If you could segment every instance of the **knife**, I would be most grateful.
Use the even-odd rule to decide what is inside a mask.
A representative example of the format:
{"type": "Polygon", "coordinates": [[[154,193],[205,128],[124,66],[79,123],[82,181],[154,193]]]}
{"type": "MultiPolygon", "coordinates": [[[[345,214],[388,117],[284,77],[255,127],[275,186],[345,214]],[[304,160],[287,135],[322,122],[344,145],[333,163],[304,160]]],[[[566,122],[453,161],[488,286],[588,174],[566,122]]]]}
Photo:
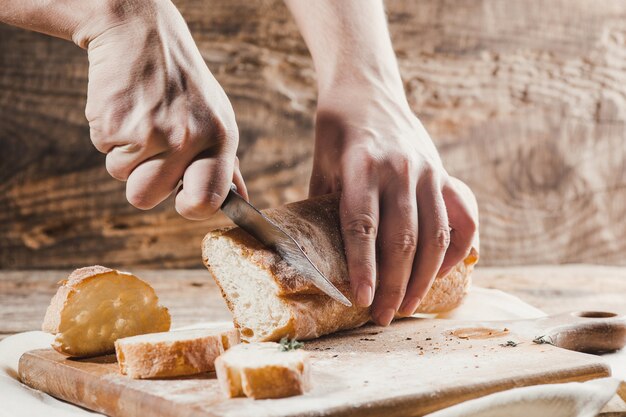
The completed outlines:
{"type": "Polygon", "coordinates": [[[221,208],[225,215],[231,219],[234,223],[265,245],[277,251],[282,258],[302,276],[331,298],[348,307],[353,306],[350,302],[311,261],[294,238],[263,214],[251,204],[238,194],[236,185],[232,184],[228,194],[221,208]]]}

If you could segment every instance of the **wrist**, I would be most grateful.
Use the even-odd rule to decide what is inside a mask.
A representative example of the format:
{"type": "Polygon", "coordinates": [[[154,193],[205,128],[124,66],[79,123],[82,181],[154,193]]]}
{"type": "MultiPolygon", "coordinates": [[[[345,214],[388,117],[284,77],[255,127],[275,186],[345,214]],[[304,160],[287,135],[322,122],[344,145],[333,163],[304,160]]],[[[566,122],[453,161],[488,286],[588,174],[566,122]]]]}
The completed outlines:
{"type": "Polygon", "coordinates": [[[361,106],[375,102],[380,104],[391,105],[398,111],[412,113],[404,89],[401,76],[377,71],[369,71],[362,68],[346,72],[323,82],[318,83],[318,108],[331,108],[348,104],[361,106]]]}
{"type": "Polygon", "coordinates": [[[406,97],[402,80],[394,57],[381,62],[374,57],[371,59],[349,59],[347,63],[338,60],[334,63],[323,68],[316,67],[317,77],[318,97],[321,102],[328,97],[332,97],[342,94],[377,97],[383,96],[387,99],[398,102],[406,102],[406,97]]]}

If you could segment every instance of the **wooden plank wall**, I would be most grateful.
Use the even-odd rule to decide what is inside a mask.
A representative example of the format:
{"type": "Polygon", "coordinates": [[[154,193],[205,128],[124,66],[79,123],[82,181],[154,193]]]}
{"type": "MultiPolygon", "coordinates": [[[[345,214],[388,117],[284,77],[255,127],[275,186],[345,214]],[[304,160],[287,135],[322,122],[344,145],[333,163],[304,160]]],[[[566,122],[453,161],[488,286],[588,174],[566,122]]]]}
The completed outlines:
{"type": "MultiPolygon", "coordinates": [[[[476,192],[481,208],[482,264],[493,265],[577,262],[625,264],[626,232],[626,0],[388,0],[387,5],[392,35],[410,102],[437,143],[450,173],[466,181],[476,192]]],[[[194,267],[200,265],[199,243],[205,231],[227,222],[222,218],[197,224],[177,217],[170,200],[151,212],[141,212],[125,203],[124,185],[107,176],[103,157],[91,145],[84,116],[87,64],[86,53],[68,42],[0,25],[0,268],[63,268],[95,263],[133,267],[194,267]]],[[[253,201],[263,208],[305,197],[312,156],[312,127],[315,105],[314,72],[306,49],[282,1],[210,0],[177,0],[177,4],[187,20],[203,56],[233,102],[241,131],[240,159],[253,201]]]]}

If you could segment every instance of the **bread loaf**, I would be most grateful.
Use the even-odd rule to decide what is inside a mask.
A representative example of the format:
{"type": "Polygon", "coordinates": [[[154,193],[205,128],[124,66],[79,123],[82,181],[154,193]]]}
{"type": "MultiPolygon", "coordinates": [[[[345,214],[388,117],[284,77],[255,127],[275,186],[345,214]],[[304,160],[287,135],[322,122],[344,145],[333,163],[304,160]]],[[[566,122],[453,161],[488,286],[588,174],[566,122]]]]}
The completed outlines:
{"type": "Polygon", "coordinates": [[[86,357],[114,353],[114,341],[120,338],[142,334],[169,330],[171,320],[167,309],[158,304],[158,297],[151,286],[130,273],[122,272],[100,266],[94,266],[75,270],[67,279],[60,282],[60,286],[47,309],[42,329],[55,335],[52,347],[60,353],[74,357],[86,357]]]}
{"type": "Polygon", "coordinates": [[[119,339],[115,343],[116,354],[121,373],[135,379],[163,377],[173,377],[196,374],[215,370],[215,359],[226,350],[239,343],[238,332],[231,325],[204,329],[181,330],[141,335],[119,339]]]}
{"type": "Polygon", "coordinates": [[[219,384],[224,394],[230,397],[240,397],[244,396],[256,399],[279,398],[303,394],[310,386],[310,369],[308,357],[308,353],[302,350],[294,350],[284,351],[279,343],[262,342],[261,343],[241,344],[227,351],[216,360],[216,371],[219,384]]]}
{"type": "MultiPolygon", "coordinates": [[[[370,320],[369,308],[347,307],[331,299],[310,283],[301,277],[275,252],[265,247],[239,227],[212,231],[206,235],[203,241],[203,260],[222,292],[244,341],[276,341],[284,337],[296,338],[302,340],[314,338],[337,331],[361,326],[370,320]]],[[[315,264],[337,288],[350,298],[349,279],[339,221],[339,198],[336,193],[299,202],[263,212],[270,218],[294,237],[315,264]]],[[[478,258],[476,250],[472,249],[471,253],[448,274],[437,279],[419,307],[418,312],[429,313],[445,312],[455,308],[462,302],[470,284],[470,274],[478,258]]]]}

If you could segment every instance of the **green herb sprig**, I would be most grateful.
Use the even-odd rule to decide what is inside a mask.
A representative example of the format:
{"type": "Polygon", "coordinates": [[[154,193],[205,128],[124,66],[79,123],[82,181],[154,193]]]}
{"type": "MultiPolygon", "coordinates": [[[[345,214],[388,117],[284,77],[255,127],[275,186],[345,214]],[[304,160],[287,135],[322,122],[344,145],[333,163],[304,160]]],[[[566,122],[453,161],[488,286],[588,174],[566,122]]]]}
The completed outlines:
{"type": "Polygon", "coordinates": [[[534,339],[533,338],[533,343],[538,344],[545,344],[554,345],[554,341],[551,336],[541,335],[543,336],[539,336],[534,339]]]}
{"type": "Polygon", "coordinates": [[[279,349],[284,352],[300,349],[304,347],[304,343],[298,341],[294,338],[295,339],[290,339],[287,337],[283,337],[280,341],[280,345],[279,349]]]}

